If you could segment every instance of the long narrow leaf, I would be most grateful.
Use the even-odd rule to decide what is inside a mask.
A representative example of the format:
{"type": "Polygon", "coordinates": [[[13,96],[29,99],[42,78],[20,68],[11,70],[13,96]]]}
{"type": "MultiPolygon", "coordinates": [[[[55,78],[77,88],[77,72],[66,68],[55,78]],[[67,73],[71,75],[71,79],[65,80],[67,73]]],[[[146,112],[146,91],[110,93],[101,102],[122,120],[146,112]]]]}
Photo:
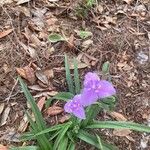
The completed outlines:
{"type": "Polygon", "coordinates": [[[102,142],[99,136],[96,134],[96,135],[99,145],[100,150],[104,150],[102,142]]]}
{"type": "Polygon", "coordinates": [[[35,146],[23,146],[21,147],[14,147],[8,149],[10,150],[39,150],[39,147],[35,146]]]}
{"type": "Polygon", "coordinates": [[[65,64],[66,78],[69,90],[69,92],[73,93],[74,95],[74,89],[73,82],[70,71],[69,64],[66,53],[65,56],[65,64]]]}
{"type": "Polygon", "coordinates": [[[64,136],[60,142],[59,147],[58,145],[58,150],[66,150],[67,149],[68,141],[68,137],[66,136],[64,136]]]}
{"type": "Polygon", "coordinates": [[[37,136],[41,135],[54,131],[58,130],[64,127],[69,124],[71,123],[69,121],[68,123],[56,125],[46,129],[35,134],[29,134],[30,138],[31,139],[36,137],[37,136]]]}
{"type": "Polygon", "coordinates": [[[72,140],[68,146],[67,150],[75,150],[75,143],[73,143],[72,140]]]}
{"type": "MultiPolygon", "coordinates": [[[[45,136],[46,135],[40,135],[42,136],[37,136],[36,139],[40,147],[44,150],[51,150],[52,147],[51,146],[48,140],[45,136]]],[[[30,124],[32,128],[32,132],[35,134],[39,132],[39,129],[37,125],[32,119],[28,112],[26,112],[26,114],[30,123],[30,124]]]]}
{"type": "Polygon", "coordinates": [[[65,135],[67,131],[71,124],[70,122],[69,124],[68,124],[64,127],[61,129],[60,133],[55,141],[54,145],[53,150],[57,150],[58,147],[62,139],[65,135]]]}
{"type": "Polygon", "coordinates": [[[131,122],[119,121],[95,121],[95,122],[88,126],[86,127],[89,128],[104,128],[119,129],[131,129],[137,131],[150,133],[150,127],[146,126],[147,125],[143,125],[136,123],[131,122]]]}
{"type": "Polygon", "coordinates": [[[75,86],[75,90],[76,94],[79,94],[80,92],[80,79],[79,79],[78,66],[77,61],[74,57],[74,78],[75,86]]]}
{"type": "Polygon", "coordinates": [[[21,78],[19,76],[19,81],[21,85],[23,91],[26,97],[26,98],[30,105],[35,117],[36,123],[37,123],[39,128],[42,130],[46,128],[45,122],[40,111],[39,112],[39,108],[38,108],[36,103],[35,103],[34,99],[29,91],[27,87],[21,78]]]}
{"type": "MultiPolygon", "coordinates": [[[[78,134],[77,135],[78,138],[85,142],[98,148],[100,148],[99,145],[99,144],[96,137],[83,130],[80,130],[78,134]]],[[[118,150],[117,147],[105,142],[101,140],[101,141],[103,144],[103,148],[106,150],[118,150]]]]}

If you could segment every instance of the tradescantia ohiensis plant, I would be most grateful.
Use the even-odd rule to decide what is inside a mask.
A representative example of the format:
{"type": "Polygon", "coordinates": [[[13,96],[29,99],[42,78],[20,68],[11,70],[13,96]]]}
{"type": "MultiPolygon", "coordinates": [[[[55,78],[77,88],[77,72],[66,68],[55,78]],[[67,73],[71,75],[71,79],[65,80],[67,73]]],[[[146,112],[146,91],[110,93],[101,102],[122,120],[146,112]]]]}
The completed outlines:
{"type": "MultiPolygon", "coordinates": [[[[105,80],[101,80],[97,74],[93,72],[88,72],[85,76],[82,89],[81,89],[77,64],[76,60],[74,58],[74,81],[70,72],[68,60],[65,54],[65,59],[66,77],[68,88],[68,92],[61,92],[51,98],[47,101],[46,106],[50,105],[52,101],[56,99],[65,101],[64,109],[66,113],[71,113],[71,118],[65,123],[56,125],[48,127],[45,122],[44,119],[35,102],[34,99],[28,90],[27,87],[21,78],[19,78],[23,92],[24,92],[28,102],[31,106],[32,111],[35,117],[34,121],[28,111],[26,113],[30,123],[30,131],[22,136],[22,140],[36,140],[38,144],[34,148],[42,150],[75,150],[77,142],[81,140],[99,149],[104,150],[117,150],[117,147],[111,144],[107,143],[101,139],[100,135],[94,133],[94,129],[110,128],[111,129],[131,129],[137,131],[150,133],[150,127],[131,122],[127,122],[123,121],[122,122],[116,121],[100,121],[96,120],[97,114],[104,109],[110,112],[114,108],[116,101],[115,96],[116,90],[111,83],[105,80]]],[[[103,65],[102,73],[109,74],[107,70],[109,69],[108,62],[103,65]]],[[[20,150],[23,148],[18,148],[16,149],[20,150]]]]}

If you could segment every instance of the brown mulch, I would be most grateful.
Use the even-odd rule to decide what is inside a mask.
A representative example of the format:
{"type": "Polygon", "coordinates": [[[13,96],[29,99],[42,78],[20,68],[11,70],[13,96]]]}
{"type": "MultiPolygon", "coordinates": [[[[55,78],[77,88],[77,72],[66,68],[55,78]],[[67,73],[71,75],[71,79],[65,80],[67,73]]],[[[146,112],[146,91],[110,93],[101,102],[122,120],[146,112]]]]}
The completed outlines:
{"type": "MultiPolygon", "coordinates": [[[[83,16],[78,15],[78,9],[80,1],[72,2],[68,0],[64,1],[59,1],[56,5],[47,1],[35,1],[16,6],[16,3],[6,4],[0,7],[0,33],[12,29],[13,31],[0,39],[0,104],[4,103],[5,107],[3,111],[7,108],[11,108],[5,124],[0,127],[0,143],[7,145],[18,145],[17,141],[2,137],[10,132],[19,133],[25,131],[17,131],[24,116],[23,109],[28,109],[25,99],[20,89],[17,79],[18,73],[15,68],[21,68],[28,66],[35,70],[31,73],[36,74],[39,69],[43,71],[49,70],[53,71],[53,75],[49,78],[48,85],[43,84],[37,77],[33,83],[31,83],[27,76],[26,82],[28,86],[38,85],[50,93],[66,90],[64,66],[64,53],[67,53],[71,58],[76,57],[81,64],[81,68],[79,70],[82,78],[87,71],[95,71],[101,75],[101,69],[102,65],[105,61],[109,61],[111,64],[110,70],[112,81],[117,90],[117,106],[115,111],[123,115],[127,120],[139,123],[150,124],[150,48],[150,2],[147,0],[133,0],[130,5],[123,1],[100,1],[83,16]],[[48,41],[48,36],[52,33],[58,33],[65,36],[70,39],[70,43],[62,42],[52,43],[48,41]],[[88,37],[87,39],[82,39],[76,34],[75,30],[86,30],[93,33],[92,37],[88,37]],[[92,40],[92,44],[88,44],[88,40],[92,40]],[[70,38],[73,34],[73,40],[70,38]],[[82,44],[86,41],[85,45],[82,44]]],[[[107,130],[97,132],[102,134],[103,138],[119,147],[120,150],[146,150],[150,149],[149,135],[142,133],[133,132],[126,136],[121,137],[113,134],[113,131],[107,130]],[[144,148],[143,143],[147,143],[144,148]]],[[[101,119],[115,119],[108,114],[102,113],[97,117],[101,119]]],[[[57,123],[58,121],[56,116],[49,118],[47,118],[49,123],[57,123]]],[[[38,96],[40,92],[36,90],[30,90],[34,96],[38,96]]],[[[87,145],[81,144],[79,149],[87,149],[87,145]]],[[[0,116],[1,118],[3,113],[1,113],[0,116]]]]}

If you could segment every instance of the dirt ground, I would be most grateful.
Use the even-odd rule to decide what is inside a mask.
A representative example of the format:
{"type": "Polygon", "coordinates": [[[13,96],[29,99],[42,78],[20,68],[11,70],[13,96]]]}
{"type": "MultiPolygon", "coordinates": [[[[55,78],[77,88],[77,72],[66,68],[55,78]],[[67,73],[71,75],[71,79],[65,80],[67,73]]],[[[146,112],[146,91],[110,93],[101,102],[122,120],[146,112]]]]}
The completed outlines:
{"type": "MultiPolygon", "coordinates": [[[[58,92],[66,90],[64,66],[64,54],[66,53],[71,58],[75,57],[79,62],[79,69],[81,78],[88,71],[94,71],[101,75],[101,68],[103,63],[107,61],[111,62],[110,72],[113,83],[117,90],[117,106],[113,114],[104,112],[97,117],[107,120],[120,120],[125,119],[139,123],[143,123],[150,126],[150,0],[99,0],[90,9],[86,9],[84,1],[78,0],[65,0],[53,2],[50,0],[43,0],[29,1],[25,3],[19,3],[19,0],[15,0],[18,2],[14,2],[3,4],[7,2],[0,2],[0,118],[0,143],[4,145],[21,145],[17,137],[27,129],[27,121],[24,115],[24,109],[29,109],[24,96],[18,83],[17,76],[20,75],[24,78],[33,96],[39,101],[43,98],[47,101],[47,97],[52,96],[58,92]],[[64,41],[53,43],[48,40],[48,36],[53,33],[57,33],[68,39],[68,43],[64,41]],[[82,39],[79,35],[80,30],[90,31],[89,37],[82,39]],[[42,77],[47,77],[46,82],[42,77]]],[[[150,150],[150,135],[143,133],[124,131],[101,130],[100,132],[103,136],[103,138],[119,147],[120,150],[150,150]]],[[[54,117],[45,117],[49,123],[58,123],[57,114],[54,117]]],[[[83,142],[78,149],[89,149],[83,142]]],[[[56,101],[56,105],[61,105],[56,101]]]]}

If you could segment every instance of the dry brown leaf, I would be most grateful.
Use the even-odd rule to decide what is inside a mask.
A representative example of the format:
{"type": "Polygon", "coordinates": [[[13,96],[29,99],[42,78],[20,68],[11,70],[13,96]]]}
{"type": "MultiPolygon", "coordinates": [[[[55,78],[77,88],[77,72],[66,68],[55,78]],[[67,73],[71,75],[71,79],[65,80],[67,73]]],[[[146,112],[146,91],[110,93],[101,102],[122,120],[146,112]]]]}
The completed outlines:
{"type": "Polygon", "coordinates": [[[35,74],[38,79],[39,80],[43,83],[47,85],[49,84],[48,80],[46,76],[42,70],[37,70],[35,74]]]}
{"type": "Polygon", "coordinates": [[[27,129],[29,121],[28,120],[27,116],[25,115],[24,115],[22,120],[20,122],[20,126],[19,124],[18,130],[19,132],[23,132],[27,129]]]}
{"type": "Polygon", "coordinates": [[[16,68],[17,73],[22,77],[27,80],[32,84],[34,83],[36,79],[35,76],[33,68],[30,67],[30,66],[26,66],[22,68],[16,68]]]}
{"type": "Polygon", "coordinates": [[[5,105],[6,104],[2,103],[0,105],[0,116],[3,111],[5,106],[5,105]]]}
{"type": "Polygon", "coordinates": [[[74,35],[72,33],[71,36],[69,38],[67,44],[68,42],[68,46],[71,50],[72,49],[75,47],[74,44],[74,35]]]}
{"type": "Polygon", "coordinates": [[[47,69],[49,70],[45,70],[44,73],[48,79],[50,79],[54,77],[54,73],[52,69],[47,69]]]}
{"type": "Polygon", "coordinates": [[[115,129],[114,131],[113,129],[113,134],[117,136],[122,136],[120,137],[128,136],[132,131],[128,129],[115,129]]]}
{"type": "Polygon", "coordinates": [[[12,29],[7,29],[9,30],[1,31],[0,34],[0,39],[6,36],[12,32],[14,30],[12,29]]]}
{"type": "Polygon", "coordinates": [[[18,5],[19,5],[29,2],[31,0],[16,0],[18,1],[17,4],[18,5]]]}
{"type": "Polygon", "coordinates": [[[93,44],[93,40],[89,39],[90,40],[87,40],[82,43],[82,47],[85,49],[88,49],[90,46],[91,45],[93,44]]]}
{"type": "Polygon", "coordinates": [[[38,102],[37,105],[40,111],[43,109],[46,99],[46,97],[41,97],[38,102]]]}
{"type": "Polygon", "coordinates": [[[10,107],[7,107],[4,111],[1,118],[0,126],[2,126],[6,124],[10,111],[10,107]]]}
{"type": "Polygon", "coordinates": [[[122,0],[128,4],[132,4],[130,3],[134,0],[122,0]]]}
{"type": "Polygon", "coordinates": [[[71,116],[67,114],[63,116],[62,116],[59,121],[61,123],[63,123],[69,120],[71,116]]]}
{"type": "Polygon", "coordinates": [[[45,91],[46,89],[41,87],[38,85],[31,85],[33,86],[28,86],[29,89],[37,91],[45,91]]]}
{"type": "Polygon", "coordinates": [[[127,121],[127,119],[121,114],[117,112],[110,112],[109,115],[116,119],[118,121],[127,121]]]}
{"type": "Polygon", "coordinates": [[[51,91],[49,92],[42,92],[35,95],[34,98],[38,98],[43,96],[47,97],[50,96],[54,96],[59,93],[55,91],[51,91]]]}
{"type": "Polygon", "coordinates": [[[8,146],[4,146],[0,144],[0,150],[9,150],[8,146]]]}
{"type": "Polygon", "coordinates": [[[35,59],[37,58],[37,54],[35,49],[29,46],[27,46],[23,43],[19,41],[19,43],[24,49],[27,53],[29,56],[30,54],[30,58],[31,56],[34,60],[35,59]]]}
{"type": "Polygon", "coordinates": [[[59,114],[63,112],[64,111],[62,107],[56,106],[52,106],[47,109],[47,114],[50,116],[54,116],[59,114]]]}
{"type": "Polygon", "coordinates": [[[36,47],[40,47],[41,46],[41,42],[35,34],[31,34],[30,39],[33,44],[35,44],[36,47]]]}

